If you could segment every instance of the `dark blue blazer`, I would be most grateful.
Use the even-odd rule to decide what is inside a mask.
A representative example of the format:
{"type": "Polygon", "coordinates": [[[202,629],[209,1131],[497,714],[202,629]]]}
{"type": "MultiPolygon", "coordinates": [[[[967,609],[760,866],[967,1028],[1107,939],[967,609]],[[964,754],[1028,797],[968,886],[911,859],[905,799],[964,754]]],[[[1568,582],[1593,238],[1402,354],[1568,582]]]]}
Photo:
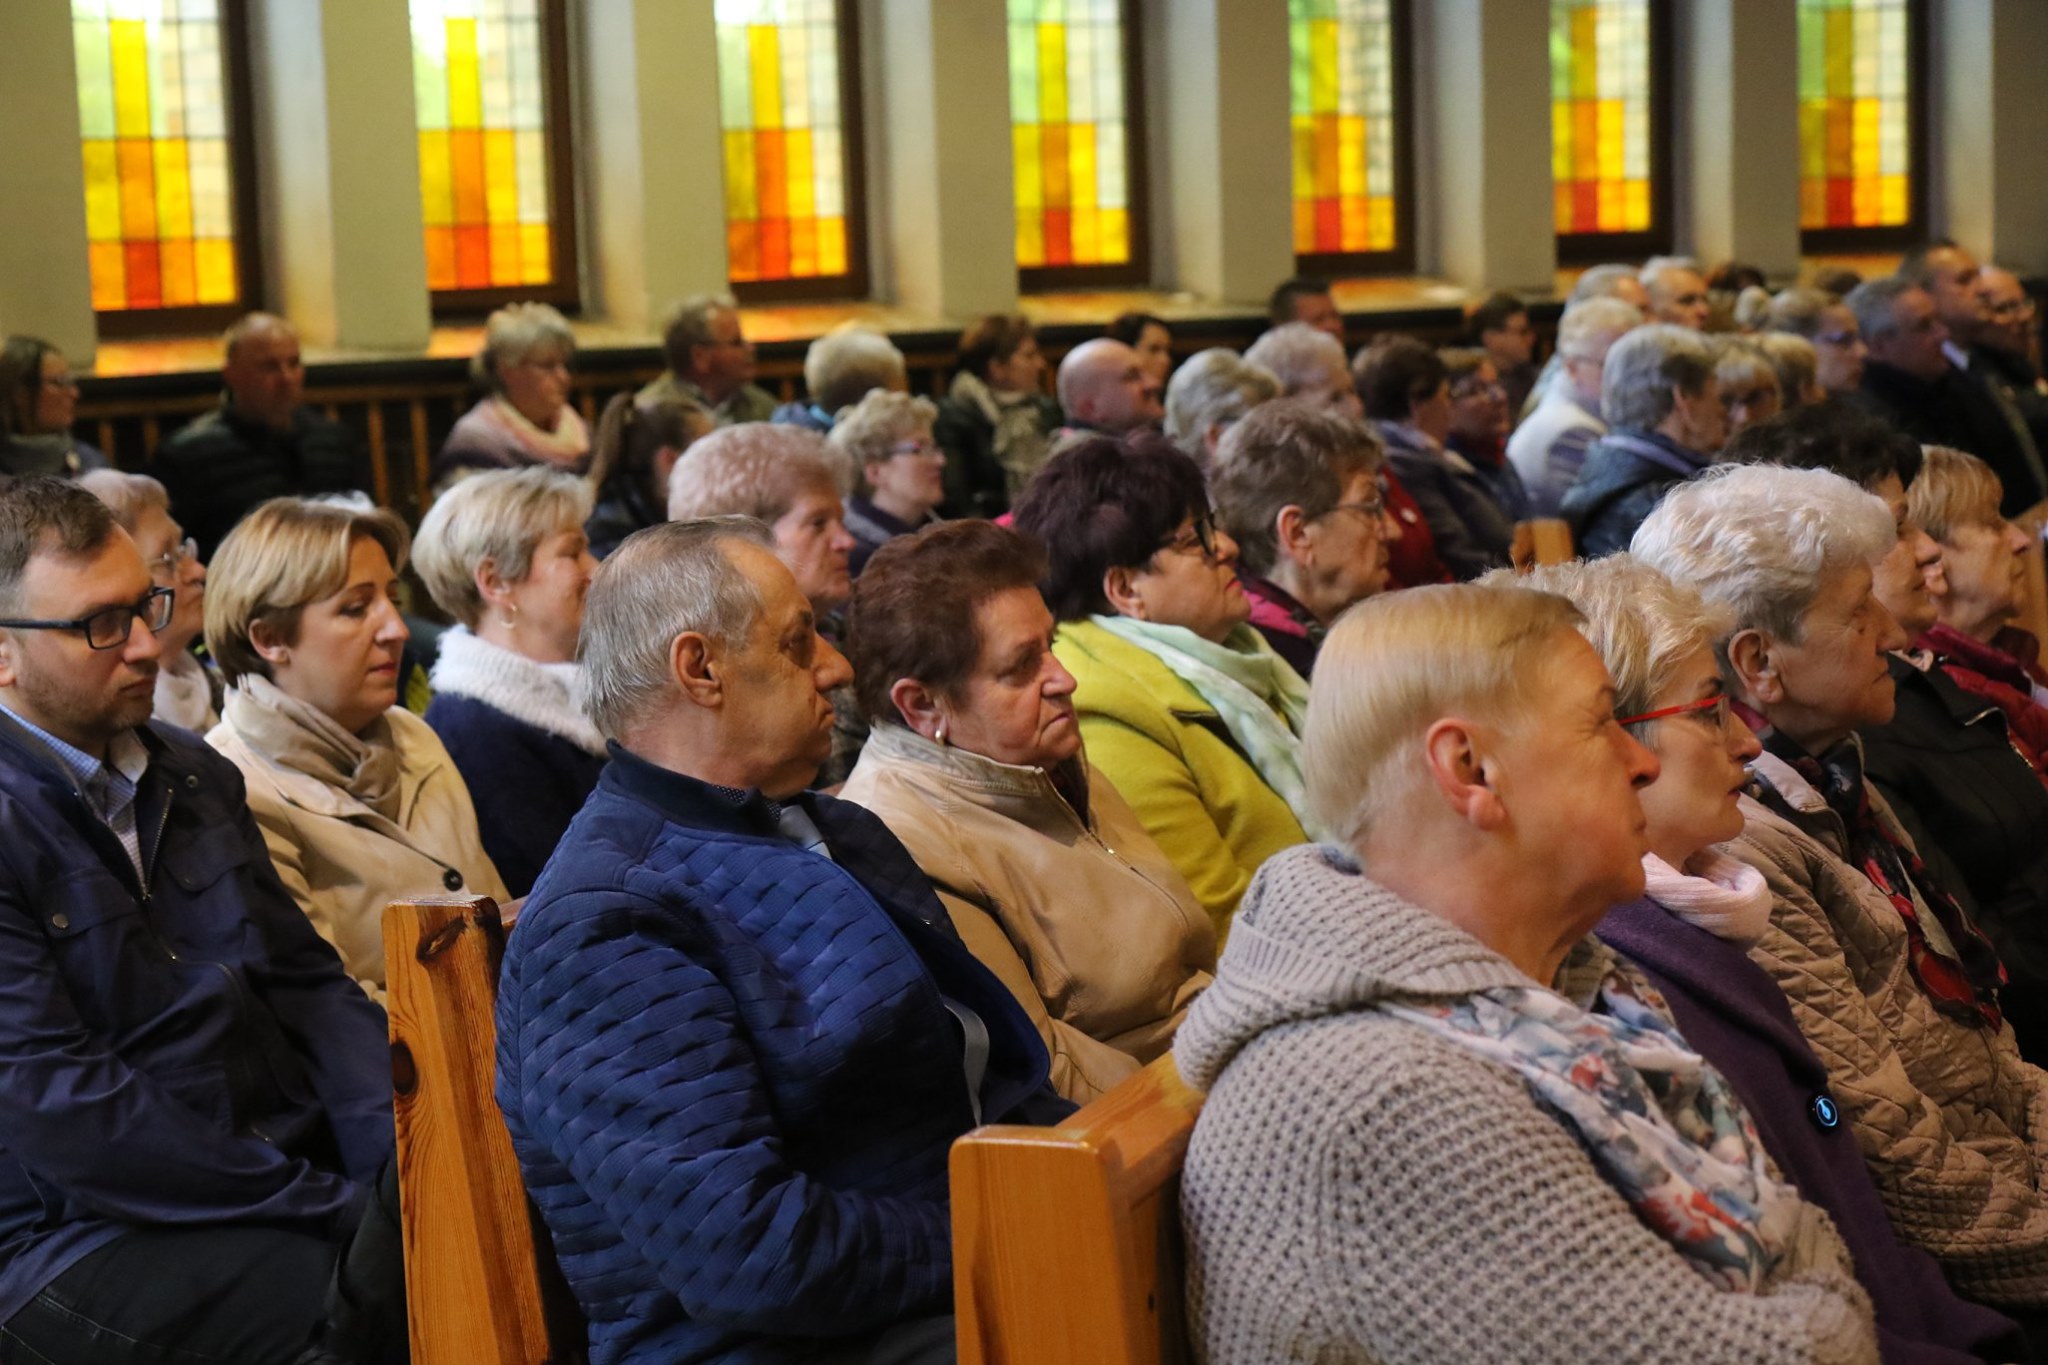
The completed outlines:
{"type": "Polygon", "coordinates": [[[438,692],[423,715],[449,752],[473,799],[483,846],[513,897],[527,896],[562,835],[595,786],[606,760],[562,737],[526,723],[485,702],[464,696],[438,692]]]}
{"type": "Polygon", "coordinates": [[[992,1046],[980,1097],[983,1121],[1051,1121],[1071,1110],[1045,1088],[1049,1060],[1036,1032],[1005,988],[961,945],[931,887],[901,844],[865,809],[818,795],[799,798],[825,839],[830,858],[788,841],[759,793],[739,797],[648,763],[614,745],[611,762],[534,889],[505,955],[498,1008],[498,1093],[523,1170],[590,1327],[591,1362],[791,1361],[906,1319],[949,1311],[951,1279],[947,1161],[950,1142],[975,1124],[963,1067],[962,1033],[944,1000],[965,1004],[985,1022],[992,1046]]]}

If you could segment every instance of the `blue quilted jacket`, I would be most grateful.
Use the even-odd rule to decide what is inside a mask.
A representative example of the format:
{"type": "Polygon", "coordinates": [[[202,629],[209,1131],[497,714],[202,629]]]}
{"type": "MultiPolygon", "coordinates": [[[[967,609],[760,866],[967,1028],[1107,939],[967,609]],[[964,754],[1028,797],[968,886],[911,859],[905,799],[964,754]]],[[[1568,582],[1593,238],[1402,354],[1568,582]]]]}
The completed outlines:
{"type": "Polygon", "coordinates": [[[498,1005],[498,1093],[526,1179],[590,1326],[591,1362],[799,1361],[907,1318],[949,1311],[948,1145],[973,1125],[960,1032],[941,996],[972,1008],[987,1025],[992,1049],[980,1097],[984,1121],[1051,1121],[1069,1110],[1045,1088],[1049,1059],[1008,991],[965,950],[916,864],[879,820],[857,806],[814,795],[801,798],[832,853],[828,859],[785,839],[759,794],[741,801],[613,747],[612,761],[542,875],[507,946],[498,1005]]]}

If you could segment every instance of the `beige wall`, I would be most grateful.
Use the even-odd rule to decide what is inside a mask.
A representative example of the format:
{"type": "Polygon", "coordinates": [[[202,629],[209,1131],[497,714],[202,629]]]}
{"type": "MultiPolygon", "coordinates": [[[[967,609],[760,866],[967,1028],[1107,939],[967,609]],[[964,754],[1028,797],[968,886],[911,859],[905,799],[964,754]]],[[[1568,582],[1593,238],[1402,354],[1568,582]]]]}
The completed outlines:
{"type": "Polygon", "coordinates": [[[52,341],[77,365],[89,364],[97,342],[91,300],[78,108],[69,0],[7,0],[0,8],[0,91],[5,91],[10,135],[0,139],[0,332],[37,335],[52,341]]]}

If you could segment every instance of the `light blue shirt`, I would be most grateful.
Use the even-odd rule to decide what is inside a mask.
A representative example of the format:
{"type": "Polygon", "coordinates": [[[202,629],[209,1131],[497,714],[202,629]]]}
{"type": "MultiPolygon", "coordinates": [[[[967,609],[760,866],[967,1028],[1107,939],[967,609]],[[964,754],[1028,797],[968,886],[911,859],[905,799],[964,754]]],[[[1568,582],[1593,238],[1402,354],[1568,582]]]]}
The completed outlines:
{"type": "Polygon", "coordinates": [[[139,885],[146,885],[136,812],[136,794],[149,762],[149,752],[133,729],[120,732],[109,744],[107,760],[98,759],[38,727],[4,704],[0,706],[9,716],[48,746],[85,796],[89,808],[119,839],[133,866],[139,885]]]}

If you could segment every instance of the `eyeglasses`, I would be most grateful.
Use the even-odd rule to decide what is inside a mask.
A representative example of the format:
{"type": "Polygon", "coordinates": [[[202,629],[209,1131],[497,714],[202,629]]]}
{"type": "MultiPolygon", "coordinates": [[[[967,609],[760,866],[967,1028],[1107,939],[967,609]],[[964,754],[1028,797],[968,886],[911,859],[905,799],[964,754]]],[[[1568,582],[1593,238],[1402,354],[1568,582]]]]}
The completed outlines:
{"type": "Polygon", "coordinates": [[[1632,716],[1616,718],[1625,727],[1682,715],[1695,715],[1725,731],[1730,713],[1730,698],[1725,692],[1714,696],[1662,708],[1632,716]]]}
{"type": "Polygon", "coordinates": [[[1861,340],[1860,333],[1837,331],[1820,333],[1813,337],[1816,343],[1839,347],[1851,346],[1861,340]]]}
{"type": "Polygon", "coordinates": [[[172,618],[175,594],[171,588],[154,587],[134,603],[109,607],[86,616],[68,620],[0,620],[0,628],[27,630],[62,630],[82,632],[92,650],[107,650],[123,647],[130,639],[135,621],[142,620],[153,635],[165,629],[172,618]]]}
{"type": "Polygon", "coordinates": [[[2032,299],[2021,299],[1985,303],[1986,310],[1993,317],[2003,319],[2030,319],[2036,314],[2036,304],[2032,299]]]}
{"type": "Polygon", "coordinates": [[[921,456],[935,456],[943,458],[944,452],[931,440],[912,440],[895,443],[888,448],[888,452],[891,457],[904,456],[916,457],[921,456]]]}
{"type": "Polygon", "coordinates": [[[1354,514],[1368,521],[1376,523],[1384,517],[1386,508],[1384,496],[1376,494],[1368,500],[1336,504],[1329,510],[1332,514],[1341,512],[1354,514]]]}
{"type": "Polygon", "coordinates": [[[173,575],[186,563],[197,561],[198,549],[196,539],[188,537],[161,555],[148,561],[146,566],[153,578],[173,575]]]}
{"type": "Polygon", "coordinates": [[[1198,549],[1203,558],[1212,563],[1218,561],[1215,527],[1212,518],[1205,514],[1195,517],[1189,530],[1178,534],[1161,547],[1162,551],[1182,553],[1198,549]]]}
{"type": "Polygon", "coordinates": [[[54,390],[75,392],[79,390],[79,383],[75,376],[65,374],[57,376],[45,376],[40,381],[43,386],[54,390]]]}
{"type": "Polygon", "coordinates": [[[1451,394],[1454,399],[1459,400],[1474,398],[1499,399],[1505,401],[1507,397],[1506,389],[1500,383],[1470,379],[1458,381],[1452,385],[1451,394]]]}

